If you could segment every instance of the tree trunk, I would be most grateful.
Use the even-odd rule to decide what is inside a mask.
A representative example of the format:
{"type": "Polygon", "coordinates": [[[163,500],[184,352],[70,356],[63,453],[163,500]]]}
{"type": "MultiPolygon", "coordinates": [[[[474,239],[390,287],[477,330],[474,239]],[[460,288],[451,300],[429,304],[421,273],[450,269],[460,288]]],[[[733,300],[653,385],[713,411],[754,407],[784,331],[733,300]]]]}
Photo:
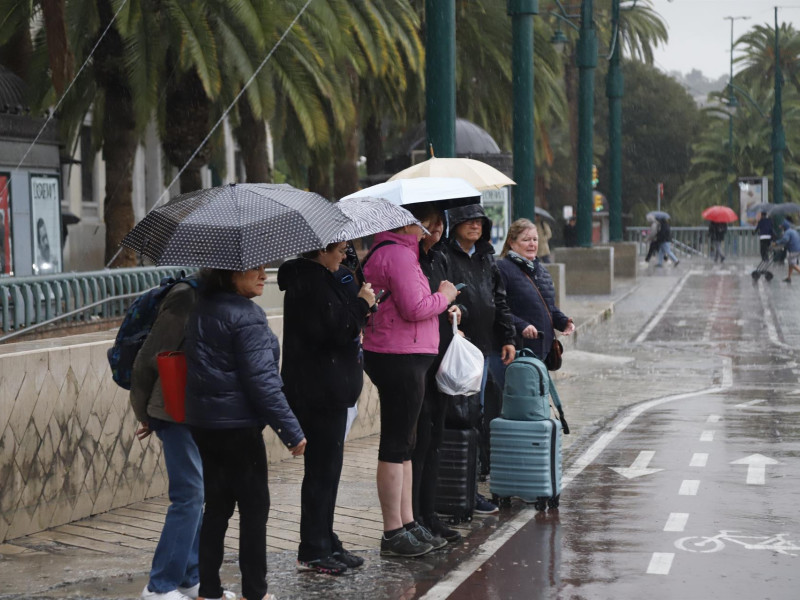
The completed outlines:
{"type": "Polygon", "coordinates": [[[254,183],[270,183],[274,180],[267,150],[267,135],[265,122],[255,118],[246,95],[243,95],[238,103],[240,119],[240,125],[234,131],[242,151],[242,157],[246,174],[247,182],[254,183]]]}
{"type": "Polygon", "coordinates": [[[22,30],[14,33],[7,43],[0,47],[0,63],[10,70],[25,81],[29,81],[29,68],[33,48],[29,29],[25,28],[22,30]]]}
{"type": "Polygon", "coordinates": [[[342,147],[343,152],[338,152],[334,164],[334,182],[333,193],[335,198],[339,199],[352,193],[359,189],[359,175],[358,171],[359,147],[359,131],[357,127],[353,127],[350,132],[344,132],[343,137],[339,143],[342,147]]]}
{"type": "Polygon", "coordinates": [[[207,164],[211,153],[211,139],[206,143],[187,165],[193,153],[200,145],[210,130],[210,110],[211,104],[195,71],[181,75],[167,93],[166,106],[166,130],[162,144],[165,154],[171,165],[179,169],[186,167],[180,178],[181,194],[202,188],[201,167],[207,164]]]}
{"type": "Polygon", "coordinates": [[[48,50],[48,55],[52,81],[58,97],[60,97],[73,78],[74,58],[67,41],[65,18],[65,0],[41,0],[48,50]]]}
{"type": "Polygon", "coordinates": [[[308,180],[309,190],[329,199],[333,197],[332,187],[331,183],[330,154],[328,154],[324,157],[316,153],[312,153],[311,163],[308,167],[308,180]]]}
{"type": "Polygon", "coordinates": [[[375,175],[385,173],[385,156],[383,144],[382,129],[382,123],[379,117],[371,115],[367,121],[363,133],[364,137],[366,161],[366,169],[368,175],[375,175]]]}

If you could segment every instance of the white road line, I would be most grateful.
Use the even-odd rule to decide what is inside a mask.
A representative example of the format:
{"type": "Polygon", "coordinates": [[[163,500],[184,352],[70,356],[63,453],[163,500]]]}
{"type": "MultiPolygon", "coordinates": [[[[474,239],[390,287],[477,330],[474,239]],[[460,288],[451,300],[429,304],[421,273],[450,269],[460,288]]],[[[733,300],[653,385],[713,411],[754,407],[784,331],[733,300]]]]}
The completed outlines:
{"type": "Polygon", "coordinates": [[[721,420],[721,416],[712,414],[707,418],[707,422],[710,423],[716,423],[720,421],[721,420]]]}
{"type": "Polygon", "coordinates": [[[697,271],[689,270],[679,281],[668,298],[667,299],[657,313],[640,334],[634,341],[634,343],[640,343],[644,341],[652,330],[656,327],[680,292],[691,274],[700,273],[702,271],[697,271]]]}
{"type": "Polygon", "coordinates": [[[684,480],[681,484],[678,494],[684,496],[693,496],[697,495],[699,488],[700,480],[684,480]]]}
{"type": "Polygon", "coordinates": [[[795,348],[782,342],[779,338],[775,322],[776,320],[770,307],[766,291],[766,285],[763,279],[760,279],[758,283],[759,296],[762,307],[762,312],[769,339],[773,344],[781,348],[791,350],[795,350],[795,348]]]}
{"type": "Polygon", "coordinates": [[[714,439],[715,432],[712,430],[704,430],[701,434],[699,441],[704,442],[712,442],[714,439]]]}
{"type": "Polygon", "coordinates": [[[665,553],[653,552],[649,565],[647,569],[647,574],[664,575],[669,575],[674,557],[674,553],[665,553]]]}
{"type": "MultiPolygon", "coordinates": [[[[418,600],[444,600],[478,569],[509,539],[523,526],[534,518],[537,513],[532,507],[521,510],[514,518],[500,526],[492,536],[478,548],[475,554],[451,571],[418,600]]],[[[716,386],[707,389],[650,400],[629,409],[627,413],[613,425],[611,429],[600,436],[591,444],[587,450],[566,469],[562,478],[562,491],[588,466],[592,464],[599,454],[633,421],[639,416],[650,409],[669,402],[725,391],[726,386],[716,386]]],[[[725,370],[730,371],[732,364],[731,359],[723,360],[725,370]]],[[[723,372],[723,382],[733,379],[723,372]]]]}
{"type": "Polygon", "coordinates": [[[663,531],[668,532],[683,532],[687,523],[689,517],[689,513],[670,513],[667,521],[664,527],[663,531]]]}
{"type": "Polygon", "coordinates": [[[757,405],[758,404],[766,402],[766,399],[756,399],[749,401],[738,404],[733,407],[737,408],[746,408],[757,405]]]}
{"type": "Polygon", "coordinates": [[[710,311],[708,312],[706,325],[704,331],[701,341],[705,342],[709,341],[713,327],[719,313],[722,298],[723,280],[722,278],[718,278],[718,282],[714,294],[714,300],[710,311]]]}
{"type": "Polygon", "coordinates": [[[709,455],[708,453],[694,453],[690,461],[689,467],[705,467],[707,463],[709,455]]]}

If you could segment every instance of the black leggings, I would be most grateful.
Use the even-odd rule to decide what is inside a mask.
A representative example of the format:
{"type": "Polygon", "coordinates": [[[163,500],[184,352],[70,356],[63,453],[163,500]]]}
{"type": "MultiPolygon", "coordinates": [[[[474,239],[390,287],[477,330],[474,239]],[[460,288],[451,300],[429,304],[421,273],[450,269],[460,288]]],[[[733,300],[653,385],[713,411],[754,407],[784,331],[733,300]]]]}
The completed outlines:
{"type": "Polygon", "coordinates": [[[435,358],[435,355],[411,354],[387,354],[364,351],[365,371],[379,392],[381,430],[378,459],[383,462],[402,463],[411,459],[416,440],[416,429],[425,390],[425,374],[435,358]]]}

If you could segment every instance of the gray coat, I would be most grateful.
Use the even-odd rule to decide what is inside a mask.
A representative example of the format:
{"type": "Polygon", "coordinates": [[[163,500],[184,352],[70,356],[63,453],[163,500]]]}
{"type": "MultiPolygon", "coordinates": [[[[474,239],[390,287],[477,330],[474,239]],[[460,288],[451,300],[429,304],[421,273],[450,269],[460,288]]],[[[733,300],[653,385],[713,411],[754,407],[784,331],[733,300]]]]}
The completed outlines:
{"type": "Polygon", "coordinates": [[[185,327],[189,313],[193,310],[197,299],[196,290],[189,284],[181,283],[174,286],[160,303],[158,315],[147,337],[134,362],[131,379],[130,401],[137,420],[144,423],[148,422],[150,417],[170,422],[175,422],[164,409],[164,403],[157,366],[157,356],[159,352],[178,350],[182,348],[185,335],[185,327]]]}

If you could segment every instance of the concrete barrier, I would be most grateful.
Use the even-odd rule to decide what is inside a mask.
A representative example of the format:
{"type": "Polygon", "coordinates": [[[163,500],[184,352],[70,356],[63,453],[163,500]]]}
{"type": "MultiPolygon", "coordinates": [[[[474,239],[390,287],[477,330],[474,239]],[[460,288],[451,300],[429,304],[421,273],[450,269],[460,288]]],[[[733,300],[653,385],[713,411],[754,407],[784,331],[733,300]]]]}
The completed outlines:
{"type": "Polygon", "coordinates": [[[560,308],[566,296],[565,287],[565,266],[561,263],[542,263],[547,269],[551,276],[555,291],[555,306],[560,308]]]}
{"type": "Polygon", "coordinates": [[[565,287],[567,295],[593,295],[610,294],[612,291],[614,275],[614,247],[602,247],[582,248],[578,247],[558,248],[556,257],[559,263],[563,263],[565,272],[565,287]]]}
{"type": "Polygon", "coordinates": [[[612,247],[614,250],[614,277],[619,278],[631,278],[635,279],[638,275],[639,258],[638,253],[639,247],[639,243],[635,242],[610,242],[612,243],[598,245],[597,247],[612,247]]]}

